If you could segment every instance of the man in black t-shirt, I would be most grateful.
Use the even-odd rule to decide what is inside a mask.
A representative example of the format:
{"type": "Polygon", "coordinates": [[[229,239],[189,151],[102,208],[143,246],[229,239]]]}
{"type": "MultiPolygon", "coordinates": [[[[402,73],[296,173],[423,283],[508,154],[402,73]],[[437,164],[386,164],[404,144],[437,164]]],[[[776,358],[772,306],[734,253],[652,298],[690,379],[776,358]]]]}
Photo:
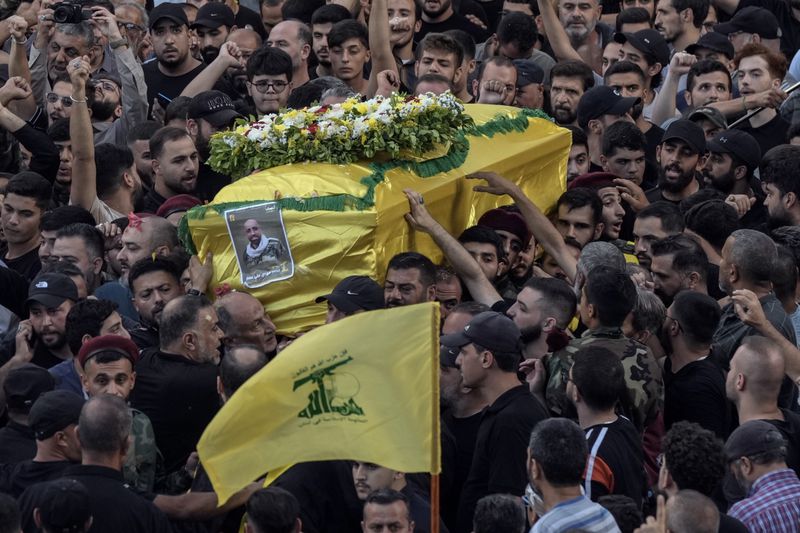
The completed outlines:
{"type": "Polygon", "coordinates": [[[441,33],[450,30],[456,29],[465,31],[474,37],[476,42],[484,42],[489,36],[489,32],[485,29],[475,24],[456,11],[452,0],[436,0],[432,1],[427,1],[422,4],[422,23],[420,29],[416,33],[416,37],[417,41],[421,40],[427,34],[433,32],[441,33]]]}
{"type": "Polygon", "coordinates": [[[0,464],[12,464],[31,459],[36,455],[36,442],[34,432],[29,423],[29,416],[32,405],[42,393],[53,390],[55,383],[53,376],[46,370],[33,364],[27,363],[9,372],[3,386],[9,420],[6,426],[0,429],[0,464]]]}
{"type": "Polygon", "coordinates": [[[165,109],[206,66],[190,54],[190,43],[189,22],[183,9],[178,4],[162,3],[150,12],[150,34],[156,58],[143,64],[143,70],[148,91],[148,103],[152,106],[157,105],[165,109]]]}
{"type": "Polygon", "coordinates": [[[490,404],[483,413],[478,432],[472,464],[461,494],[456,531],[468,533],[471,529],[475,506],[481,497],[494,493],[508,493],[521,497],[527,484],[525,464],[526,450],[531,431],[536,424],[547,417],[545,408],[518,379],[517,371],[521,357],[520,330],[507,316],[489,311],[476,315],[461,332],[441,337],[441,345],[461,348],[456,360],[462,375],[463,385],[479,391],[490,404]]]}
{"type": "Polygon", "coordinates": [[[671,123],[665,132],[656,153],[659,170],[658,186],[646,192],[647,200],[652,203],[662,200],[676,204],[699,190],[700,186],[695,175],[698,164],[706,149],[705,135],[702,129],[695,123],[685,119],[680,119],[671,123]]]}
{"type": "Polygon", "coordinates": [[[7,184],[2,205],[2,215],[0,216],[5,242],[2,259],[8,267],[29,280],[33,279],[42,268],[38,253],[40,238],[39,228],[42,215],[50,204],[52,193],[52,184],[36,172],[24,171],[15,175],[7,184]]]}

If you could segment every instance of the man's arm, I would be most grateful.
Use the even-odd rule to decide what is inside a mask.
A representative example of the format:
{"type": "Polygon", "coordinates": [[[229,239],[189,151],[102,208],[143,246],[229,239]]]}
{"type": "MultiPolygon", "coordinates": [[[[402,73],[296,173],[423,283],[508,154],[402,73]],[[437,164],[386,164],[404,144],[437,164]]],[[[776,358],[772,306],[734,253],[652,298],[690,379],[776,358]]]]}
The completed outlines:
{"type": "Polygon", "coordinates": [[[45,104],[45,98],[48,87],[46,59],[46,51],[49,45],[51,35],[54,30],[53,10],[49,7],[53,4],[50,0],[43,0],[42,7],[38,13],[38,20],[36,37],[30,51],[29,64],[31,80],[30,81],[34,98],[37,105],[44,108],[45,104]]]}
{"type": "Polygon", "coordinates": [[[228,41],[221,46],[220,51],[216,59],[198,74],[185,88],[181,93],[181,96],[193,97],[204,91],[211,90],[229,67],[238,66],[244,66],[241,60],[241,53],[235,42],[228,41]]]}
{"type": "Polygon", "coordinates": [[[505,178],[493,172],[478,172],[466,178],[486,180],[486,185],[475,185],[474,190],[478,192],[485,192],[497,195],[509,195],[514,201],[524,218],[529,229],[535,238],[556,261],[570,279],[574,281],[577,273],[577,262],[566,245],[563,238],[547,217],[540,210],[524,193],[518,186],[505,178]]]}
{"type": "Polygon", "coordinates": [[[750,111],[759,107],[773,108],[778,110],[783,102],[788,96],[785,92],[780,89],[771,89],[766,91],[744,96],[726,101],[709,103],[708,106],[716,108],[731,121],[731,119],[739,117],[750,111]]]}
{"type": "Polygon", "coordinates": [[[70,120],[70,135],[72,143],[72,180],[70,188],[70,203],[84,208],[91,211],[91,207],[96,198],[96,168],[94,156],[94,142],[89,111],[86,96],[86,86],[91,68],[87,55],[82,58],[71,60],[68,64],[67,68],[72,84],[72,96],[73,102],[70,120]]]}
{"type": "Polygon", "coordinates": [[[500,295],[489,281],[475,260],[458,241],[443,228],[430,214],[424,206],[422,196],[414,191],[408,189],[404,190],[409,202],[410,212],[404,216],[412,228],[430,235],[456,273],[465,284],[475,301],[491,306],[502,299],[500,295]]]}
{"type": "Polygon", "coordinates": [[[555,55],[555,59],[559,61],[570,60],[584,61],[577,51],[573,48],[557,14],[558,4],[558,0],[537,0],[542,19],[542,24],[546,31],[546,35],[555,55]]]}
{"type": "Polygon", "coordinates": [[[688,73],[691,67],[697,60],[694,55],[681,52],[677,52],[670,61],[668,72],[663,84],[661,90],[657,92],[653,104],[651,121],[655,124],[662,125],[665,121],[676,117],[676,101],[680,79],[682,75],[688,73]]]}
{"type": "Polygon", "coordinates": [[[390,33],[388,13],[388,0],[372,0],[368,31],[372,66],[366,95],[371,98],[375,95],[378,89],[378,74],[384,71],[393,71],[400,80],[400,74],[397,70],[397,66],[388,37],[390,33]]]}
{"type": "MultiPolygon", "coordinates": [[[[31,79],[31,74],[29,69],[27,53],[25,45],[27,41],[26,33],[28,26],[24,18],[15,15],[11,17],[6,21],[11,33],[11,49],[8,70],[9,68],[9,78],[20,77],[30,84],[31,79]]],[[[32,117],[36,110],[36,103],[32,93],[25,98],[14,102],[10,106],[10,110],[21,117],[32,117]]]]}
{"type": "Polygon", "coordinates": [[[736,313],[745,324],[754,328],[761,334],[775,342],[779,346],[785,361],[785,373],[795,383],[800,385],[800,350],[778,330],[774,327],[766,317],[758,297],[751,290],[735,290],[731,296],[736,313]]]}
{"type": "Polygon", "coordinates": [[[170,518],[178,520],[185,520],[204,521],[224,514],[231,510],[244,505],[252,494],[262,487],[262,483],[254,482],[235,494],[219,508],[217,494],[213,492],[190,492],[179,495],[157,495],[153,502],[160,510],[170,518]]]}

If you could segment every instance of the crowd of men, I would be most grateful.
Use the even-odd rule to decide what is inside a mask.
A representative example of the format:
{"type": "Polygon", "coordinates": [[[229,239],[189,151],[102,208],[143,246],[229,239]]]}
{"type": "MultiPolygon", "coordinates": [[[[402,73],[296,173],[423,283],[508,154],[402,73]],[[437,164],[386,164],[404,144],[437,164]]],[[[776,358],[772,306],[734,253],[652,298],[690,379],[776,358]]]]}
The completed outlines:
{"type": "Polygon", "coordinates": [[[438,301],[442,311],[440,367],[441,453],[439,532],[799,532],[800,528],[800,306],[800,91],[800,3],[796,0],[195,0],[187,2],[5,0],[0,3],[0,189],[2,193],[0,270],[0,533],[121,532],[275,532],[432,531],[430,476],[345,459],[296,464],[265,489],[262,475],[221,506],[196,451],[197,441],[222,404],[294,339],[280,334],[260,301],[245,291],[219,292],[209,300],[212,261],[187,254],[175,228],[188,209],[211,200],[231,179],[208,166],[210,137],[241,118],[377,95],[453,92],[462,102],[539,109],[572,133],[564,192],[550,211],[542,211],[513,181],[490,170],[467,177],[477,193],[499,196],[506,206],[481,213],[476,224],[453,236],[430,214],[420,193],[408,190],[410,231],[428,234],[444,254],[442,265],[412,250],[395,256],[380,280],[335,271],[339,283],[308,305],[327,305],[326,323],[378,309],[438,301]]]}

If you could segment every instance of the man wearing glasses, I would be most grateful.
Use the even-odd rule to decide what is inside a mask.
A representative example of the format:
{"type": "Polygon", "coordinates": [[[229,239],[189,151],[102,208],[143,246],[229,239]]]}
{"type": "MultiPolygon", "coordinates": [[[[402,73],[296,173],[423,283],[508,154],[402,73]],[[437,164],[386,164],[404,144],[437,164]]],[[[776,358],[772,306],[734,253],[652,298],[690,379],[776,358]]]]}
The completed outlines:
{"type": "Polygon", "coordinates": [[[293,68],[292,61],[289,55],[278,47],[264,47],[257,50],[248,61],[246,69],[247,81],[247,90],[253,102],[259,116],[278,112],[279,109],[286,107],[288,98],[293,88],[292,80],[293,68]]]}

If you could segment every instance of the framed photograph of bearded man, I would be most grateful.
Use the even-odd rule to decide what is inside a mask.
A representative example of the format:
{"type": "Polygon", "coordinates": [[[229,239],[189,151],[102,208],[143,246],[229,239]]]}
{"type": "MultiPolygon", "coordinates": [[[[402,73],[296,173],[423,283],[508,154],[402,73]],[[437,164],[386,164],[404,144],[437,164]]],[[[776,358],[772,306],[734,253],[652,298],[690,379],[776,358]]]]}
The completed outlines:
{"type": "Polygon", "coordinates": [[[273,282],[290,278],[294,273],[294,264],[280,209],[276,202],[264,203],[225,211],[224,215],[231,240],[237,259],[241,275],[241,281],[244,286],[250,288],[260,287],[273,282]]]}

